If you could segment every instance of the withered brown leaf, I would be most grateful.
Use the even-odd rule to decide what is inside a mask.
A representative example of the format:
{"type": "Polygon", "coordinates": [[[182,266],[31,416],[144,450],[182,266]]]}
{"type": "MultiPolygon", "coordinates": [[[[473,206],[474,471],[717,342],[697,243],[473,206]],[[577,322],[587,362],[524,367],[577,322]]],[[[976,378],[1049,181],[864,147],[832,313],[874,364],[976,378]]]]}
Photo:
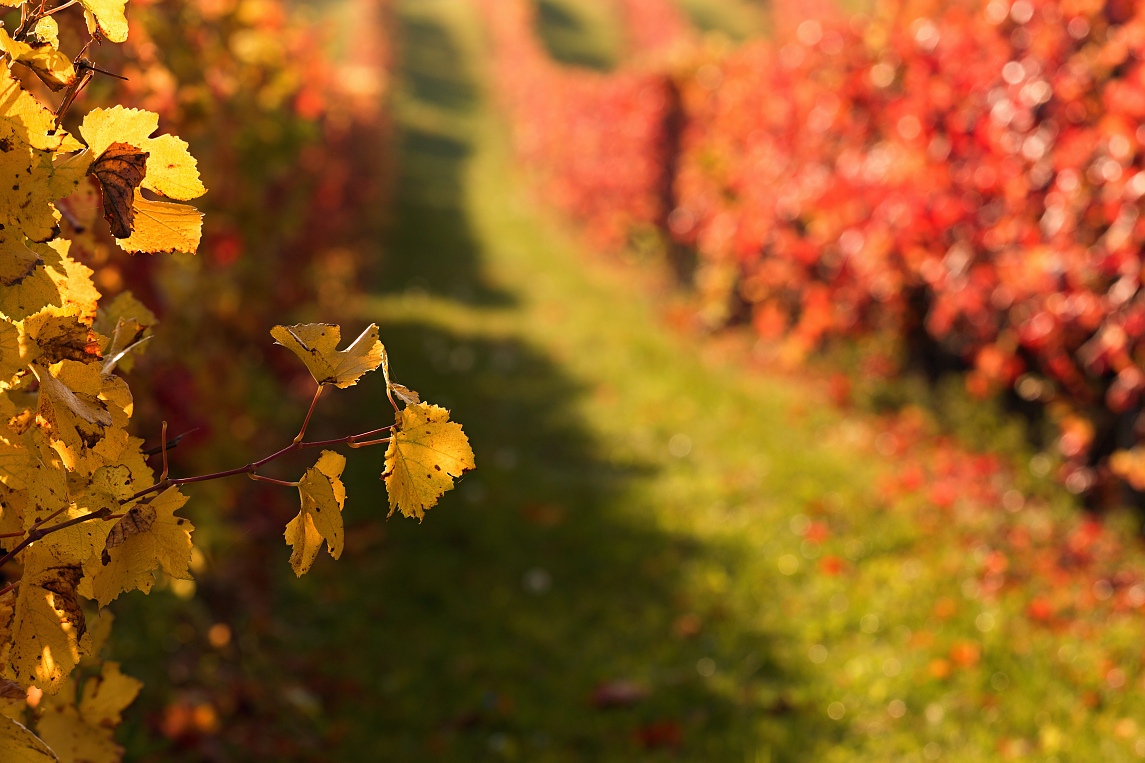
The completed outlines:
{"type": "Polygon", "coordinates": [[[102,187],[105,216],[110,225],[112,234],[117,238],[129,238],[134,226],[134,191],[143,181],[149,154],[129,144],[116,142],[111,144],[91,166],[90,172],[98,178],[102,187]]]}

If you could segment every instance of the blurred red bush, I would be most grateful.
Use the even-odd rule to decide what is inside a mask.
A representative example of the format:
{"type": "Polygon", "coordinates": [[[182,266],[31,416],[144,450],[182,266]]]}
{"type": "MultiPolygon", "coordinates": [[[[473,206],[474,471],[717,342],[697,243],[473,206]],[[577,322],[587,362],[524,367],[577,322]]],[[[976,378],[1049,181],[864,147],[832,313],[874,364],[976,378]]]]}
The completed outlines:
{"type": "Polygon", "coordinates": [[[799,359],[829,338],[888,332],[938,371],[965,370],[969,391],[983,396],[1004,390],[1043,408],[1061,429],[1062,478],[1074,492],[1085,492],[1110,476],[1109,454],[1135,445],[1140,436],[1145,348],[1145,296],[1142,292],[1142,198],[1145,194],[1145,9],[1112,0],[977,0],[938,2],[897,1],[885,4],[875,18],[804,20],[779,41],[759,41],[725,53],[695,49],[686,63],[631,66],[606,75],[559,69],[538,49],[521,3],[500,3],[486,14],[495,30],[499,79],[525,162],[538,170],[549,197],[584,224],[595,243],[618,244],[636,227],[656,224],[672,240],[695,249],[703,317],[714,327],[746,314],[761,333],[782,340],[786,358],[799,359]]]}

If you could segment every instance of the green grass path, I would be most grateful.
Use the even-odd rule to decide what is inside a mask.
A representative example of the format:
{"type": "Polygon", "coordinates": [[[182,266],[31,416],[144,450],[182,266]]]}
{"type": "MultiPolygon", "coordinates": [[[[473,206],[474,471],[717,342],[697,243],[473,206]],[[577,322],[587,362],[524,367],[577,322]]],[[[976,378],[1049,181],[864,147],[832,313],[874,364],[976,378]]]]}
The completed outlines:
{"type": "MultiPolygon", "coordinates": [[[[356,763],[439,761],[686,761],[700,763],[1007,760],[1028,752],[1045,761],[1135,760],[1145,753],[1145,729],[1140,729],[1140,617],[1096,609],[1048,628],[1025,616],[1029,589],[1083,603],[1097,569],[1046,587],[1047,574],[1016,553],[1007,588],[992,594],[980,590],[991,545],[1010,536],[1049,539],[1041,557],[1053,574],[1059,553],[1053,533],[1079,522],[1068,496],[1017,474],[1029,506],[1013,515],[973,495],[943,511],[922,490],[883,498],[875,483],[901,463],[877,455],[875,426],[826,406],[822,392],[738,366],[714,348],[666,329],[647,268],[587,250],[534,200],[513,166],[505,129],[490,102],[481,27],[471,0],[400,0],[395,39],[402,45],[396,97],[399,172],[393,223],[377,243],[381,266],[357,322],[379,322],[396,379],[451,410],[471,438],[478,466],[419,523],[385,516],[381,448],[349,454],[346,549],[338,562],[322,555],[302,580],[290,574],[278,516],[256,505],[234,533],[197,515],[207,554],[197,597],[184,602],[165,592],[119,602],[115,658],[147,685],[124,729],[130,760],[207,763],[256,760],[356,763]],[[187,741],[170,729],[172,703],[218,709],[219,729],[187,741]],[[233,627],[233,641],[207,645],[204,637],[215,622],[233,627]]],[[[334,436],[388,416],[389,405],[375,382],[324,397],[312,436],[334,436]]],[[[921,440],[911,463],[968,459],[964,452],[921,440]]],[[[1101,564],[1145,567],[1136,545],[1101,564]]],[[[568,23],[566,33],[592,36],[591,24],[568,23]]]]}
{"type": "MultiPolygon", "coordinates": [[[[821,412],[794,425],[788,411],[801,391],[701,361],[697,350],[661,327],[652,304],[620,268],[602,265],[525,202],[526,190],[513,177],[503,128],[492,115],[479,81],[482,43],[473,9],[462,0],[404,2],[398,36],[405,52],[397,107],[401,128],[399,203],[378,294],[361,317],[380,321],[396,378],[451,408],[474,444],[478,466],[421,524],[391,520],[376,547],[320,568],[297,592],[327,604],[298,605],[312,620],[296,626],[297,649],[332,656],[325,669],[358,687],[327,715],[345,725],[340,760],[623,760],[668,758],[707,761],[793,759],[838,731],[819,706],[798,709],[806,647],[788,633],[776,557],[793,541],[787,522],[809,501],[863,490],[871,474],[846,454],[816,445],[816,429],[833,415],[821,412]],[[595,688],[619,681],[640,685],[649,695],[631,707],[599,709],[589,700],[595,688]],[[683,741],[681,757],[669,749],[678,731],[683,741]]],[[[354,501],[377,488],[373,463],[349,478],[348,538],[382,509],[354,501]]]]}

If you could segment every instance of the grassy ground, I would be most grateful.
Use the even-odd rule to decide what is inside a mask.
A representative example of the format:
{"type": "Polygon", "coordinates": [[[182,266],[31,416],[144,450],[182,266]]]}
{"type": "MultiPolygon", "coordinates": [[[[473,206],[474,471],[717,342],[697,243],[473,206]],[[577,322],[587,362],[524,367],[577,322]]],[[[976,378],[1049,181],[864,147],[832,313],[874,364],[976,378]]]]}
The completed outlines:
{"type": "MultiPolygon", "coordinates": [[[[981,550],[962,545],[942,521],[919,524],[910,511],[888,510],[873,486],[896,462],[876,456],[869,427],[826,406],[816,388],[746,371],[665,328],[637,270],[588,252],[527,202],[526,186],[513,175],[504,132],[485,101],[479,23],[466,0],[407,0],[399,4],[403,58],[397,105],[401,129],[399,201],[376,288],[360,318],[380,322],[396,378],[453,411],[474,444],[478,467],[422,523],[383,519],[386,499],[378,484],[381,453],[350,454],[347,551],[337,563],[322,556],[309,576],[295,582],[281,546],[233,611],[189,614],[172,630],[163,608],[180,606],[162,593],[126,605],[118,656],[153,689],[165,680],[209,683],[214,670],[247,674],[259,700],[220,708],[219,737],[183,753],[148,740],[137,717],[129,728],[134,755],[147,760],[265,760],[366,761],[626,761],[985,760],[1011,749],[1051,756],[1072,747],[1107,760],[1129,758],[1136,737],[1117,719],[1133,717],[1133,696],[1095,688],[1100,714],[1079,713],[1073,685],[1055,674],[1063,669],[1059,637],[1032,634],[1014,613],[977,595],[970,576],[981,550]],[[235,638],[201,658],[195,671],[158,675],[188,628],[187,640],[219,618],[228,621],[235,638]],[[242,743],[227,728],[274,706],[276,724],[242,743]],[[822,573],[835,558],[845,573],[822,573]]],[[[1102,656],[1075,647],[1071,671],[1134,648],[1137,623],[1111,619],[1102,656]]],[[[389,403],[363,384],[342,410],[386,411],[389,403]]]]}

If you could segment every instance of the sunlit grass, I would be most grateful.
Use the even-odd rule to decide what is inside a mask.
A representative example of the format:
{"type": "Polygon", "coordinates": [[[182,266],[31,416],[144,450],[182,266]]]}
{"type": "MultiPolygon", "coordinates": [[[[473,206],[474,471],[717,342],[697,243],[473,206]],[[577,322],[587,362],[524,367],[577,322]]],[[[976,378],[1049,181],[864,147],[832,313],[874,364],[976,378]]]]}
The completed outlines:
{"type": "MultiPolygon", "coordinates": [[[[360,319],[380,322],[396,379],[450,408],[473,442],[478,468],[419,523],[381,520],[387,507],[379,486],[380,454],[352,453],[347,474],[347,551],[338,563],[324,557],[298,582],[287,568],[288,548],[257,591],[257,612],[232,614],[243,670],[287,682],[277,734],[288,740],[306,730],[318,742],[281,759],[359,761],[778,761],[995,760],[1012,750],[1073,751],[1076,760],[1128,760],[1137,738],[1129,730],[1137,695],[1093,680],[1097,709],[1083,709],[1070,676],[1140,648],[1134,620],[1110,618],[1098,646],[1079,640],[1063,658],[1061,634],[1031,627],[1014,601],[987,602],[968,583],[980,546],[967,542],[916,494],[883,501],[874,485],[900,464],[873,454],[873,424],[831,408],[816,385],[744,368],[745,353],[670,332],[651,292],[656,277],[616,256],[591,252],[530,197],[527,183],[514,171],[504,127],[488,105],[483,36],[471,5],[463,0],[407,0],[400,5],[406,54],[396,103],[402,136],[396,224],[379,251],[379,273],[360,319]],[[602,689],[637,686],[644,695],[603,707],[602,689]]],[[[138,640],[126,670],[150,663],[153,687],[174,643],[165,598],[150,622],[124,621],[138,640]]],[[[341,413],[348,418],[389,408],[365,383],[341,413]]],[[[222,672],[215,658],[194,679],[208,685],[222,672]]],[[[1053,493],[1055,520],[1073,509],[1053,493]]],[[[205,632],[211,621],[201,614],[184,621],[205,632]]]]}

